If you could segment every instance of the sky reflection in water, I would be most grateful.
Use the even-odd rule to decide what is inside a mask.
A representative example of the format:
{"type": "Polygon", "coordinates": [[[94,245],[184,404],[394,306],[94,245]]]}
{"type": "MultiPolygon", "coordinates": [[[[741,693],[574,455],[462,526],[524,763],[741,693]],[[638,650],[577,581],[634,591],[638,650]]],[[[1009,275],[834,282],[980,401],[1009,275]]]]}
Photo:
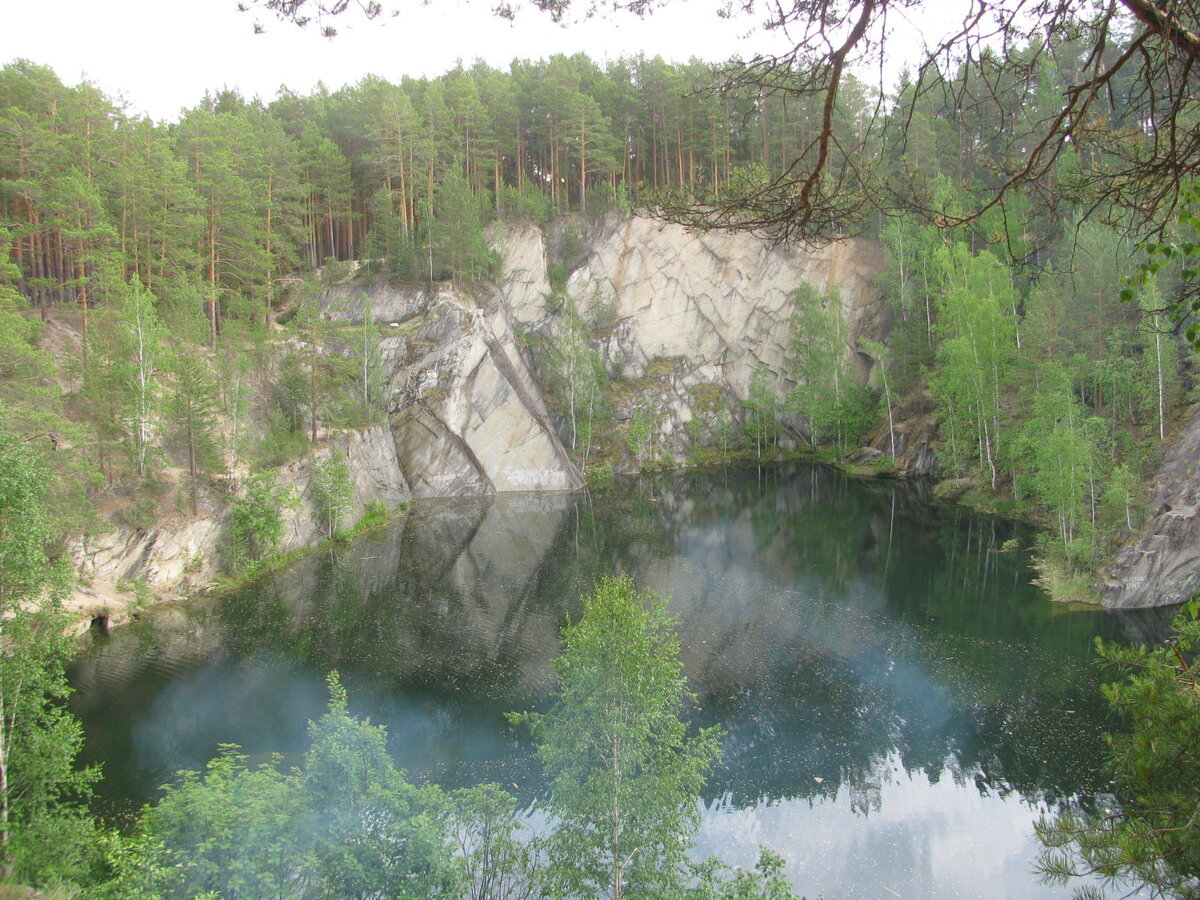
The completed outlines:
{"type": "Polygon", "coordinates": [[[1038,886],[1030,876],[1033,819],[1062,798],[1103,796],[1107,786],[1095,763],[1106,716],[1090,651],[1093,634],[1140,639],[1161,632],[1169,615],[1073,612],[1045,601],[1030,583],[1026,531],[958,510],[935,510],[906,488],[858,482],[823,468],[785,466],[701,475],[674,474],[625,482],[611,492],[589,495],[520,495],[419,502],[388,531],[331,556],[318,554],[236,596],[162,612],[94,647],[72,671],[91,756],[106,763],[105,801],[111,811],[141,801],[177,769],[200,767],[220,742],[239,742],[250,754],[282,753],[297,760],[305,748],[305,721],[322,711],[324,672],[338,667],[350,689],[352,710],[388,725],[392,750],[412,776],[451,785],[498,780],[534,805],[543,788],[528,740],[505,724],[501,713],[545,703],[559,627],[599,575],[627,571],[643,586],[671,594],[699,723],[725,726],[725,754],[706,795],[701,847],[750,866],[760,843],[781,852],[798,889],[813,897],[1026,897],[1070,895],[1038,886]]]}

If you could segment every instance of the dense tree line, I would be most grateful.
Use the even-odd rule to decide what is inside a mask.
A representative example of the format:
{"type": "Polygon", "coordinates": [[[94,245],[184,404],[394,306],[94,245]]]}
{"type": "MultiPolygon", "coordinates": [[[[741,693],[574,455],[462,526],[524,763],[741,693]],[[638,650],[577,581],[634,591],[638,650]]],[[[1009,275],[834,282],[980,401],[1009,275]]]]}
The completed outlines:
{"type": "MultiPolygon", "coordinates": [[[[206,304],[213,329],[248,302],[268,307],[290,277],[327,259],[384,258],[399,275],[421,279],[486,275],[491,262],[474,229],[495,218],[545,218],[572,209],[594,212],[661,201],[713,207],[735,197],[748,214],[755,196],[816,152],[825,99],[792,88],[800,72],[772,70],[769,78],[729,80],[740,64],[672,63],[639,57],[600,65],[578,55],[513,63],[507,72],[478,63],[432,79],[405,79],[398,85],[370,76],[353,86],[301,96],[283,88],[272,101],[248,100],[229,90],[209,96],[168,125],[130,116],[92,85],[64,86],[50,70],[23,61],[0,71],[0,219],[8,229],[4,251],[17,267],[16,285],[39,308],[71,303],[85,316],[132,276],[163,301],[189,288],[206,304]]],[[[893,207],[914,206],[952,221],[966,210],[947,207],[937,179],[948,178],[964,201],[1002,185],[1006,163],[1032,151],[1019,140],[1052,115],[1089,52],[1086,43],[1011,48],[986,79],[963,67],[904,79],[890,99],[848,75],[841,81],[831,123],[836,144],[857,169],[878,174],[905,192],[887,200],[893,207]],[[1042,75],[1033,87],[1012,73],[1037,64],[1042,75]],[[879,122],[879,109],[891,109],[895,122],[879,122]]],[[[1013,252],[1037,255],[1105,159],[1091,144],[1077,152],[1063,150],[1026,195],[1017,195],[979,228],[996,241],[996,217],[1033,239],[1013,252]]],[[[1117,73],[1100,114],[1114,131],[1126,130],[1148,114],[1138,92],[1117,73]]],[[[848,183],[824,187],[843,196],[843,215],[828,218],[825,233],[879,230],[880,220],[863,205],[862,187],[848,183]]]]}
{"type": "Polygon", "coordinates": [[[15,285],[43,312],[56,305],[73,304],[83,318],[132,277],[165,302],[189,289],[204,303],[215,335],[223,317],[252,302],[268,307],[289,278],[328,259],[382,258],[401,276],[422,279],[486,275],[491,262],[477,230],[495,217],[545,219],[568,209],[594,211],[641,202],[651,191],[718,192],[743,168],[776,172],[805,138],[806,112],[775,97],[711,92],[717,69],[705,63],[670,65],[658,58],[621,60],[604,69],[580,55],[514,63],[507,73],[479,64],[432,79],[405,79],[399,86],[371,76],[351,87],[302,96],[284,90],[269,104],[221,91],[164,125],[129,116],[90,85],[64,87],[50,70],[23,61],[0,72],[0,218],[9,228],[3,252],[17,266],[15,285]]]}
{"type": "MultiPolygon", "coordinates": [[[[79,325],[79,392],[64,411],[87,426],[91,461],[109,485],[147,478],[156,439],[187,458],[195,509],[199,477],[222,468],[213,425],[217,413],[233,420],[236,445],[252,412],[269,423],[264,463],[289,457],[322,423],[368,422],[381,408],[369,324],[360,336],[336,335],[304,304],[292,324],[309,350],[272,363],[277,409],[245,410],[247,374],[257,366],[233,334],[252,337],[316,265],[362,259],[371,272],[417,281],[486,278],[496,265],[483,231],[495,219],[545,221],[569,209],[595,214],[662,202],[713,207],[772,185],[816,146],[823,97],[794,89],[796,73],[772,68],[770,78],[732,78],[742,68],[635,58],[600,66],[582,56],[558,57],[497,70],[482,64],[396,85],[370,76],[354,86],[302,96],[283,89],[270,103],[218,92],[167,125],[130,117],[91,85],[63,86],[50,70],[20,61],[0,70],[0,280],[13,316],[3,336],[12,370],[6,389],[23,394],[30,429],[45,418],[46,398],[28,392],[50,367],[28,344],[31,327],[15,315],[23,304],[69,316],[79,325]],[[325,384],[352,380],[361,403],[324,400],[325,384]],[[315,348],[339,345],[345,365],[315,348]],[[173,412],[166,435],[158,417],[173,412]]],[[[981,82],[976,65],[903,79],[887,108],[902,120],[880,128],[879,97],[848,74],[840,83],[834,117],[838,147],[909,195],[892,201],[924,212],[869,213],[854,199],[831,229],[878,234],[891,256],[885,288],[895,310],[889,345],[852,348],[875,361],[892,446],[904,399],[928,390],[942,425],[944,459],[952,472],[978,471],[994,494],[1043,507],[1069,556],[1097,561],[1108,535],[1134,528],[1139,461],[1148,436],[1162,437],[1179,393],[1179,342],[1167,310],[1181,283],[1171,259],[1123,305],[1120,288],[1137,270],[1137,250],[1123,235],[1120,207],[1098,207],[1086,184],[1107,162],[1095,145],[1061,149],[1032,190],[1014,191],[980,215],[967,215],[974,198],[1000,187],[1022,137],[1053,114],[1090,50],[1086,41],[1012,47],[981,82]],[[1018,74],[1036,63],[1042,75],[1033,86],[1018,74]]],[[[797,416],[810,440],[848,452],[885,413],[855,382],[840,319],[829,297],[799,300],[790,375],[800,386],[787,398],[771,398],[760,377],[737,424],[757,455],[778,438],[777,417],[797,416]]],[[[561,382],[571,444],[588,460],[602,379],[578,321],[568,348],[552,346],[545,368],[561,382]]],[[[1147,112],[1131,73],[1115,72],[1102,111],[1109,128],[1124,133],[1147,112]]]]}

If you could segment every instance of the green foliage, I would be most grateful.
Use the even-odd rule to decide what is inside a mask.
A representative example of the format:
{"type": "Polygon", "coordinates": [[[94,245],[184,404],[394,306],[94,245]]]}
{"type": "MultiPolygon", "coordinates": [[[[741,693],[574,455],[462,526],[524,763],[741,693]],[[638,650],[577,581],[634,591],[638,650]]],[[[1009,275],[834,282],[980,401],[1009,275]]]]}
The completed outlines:
{"type": "Polygon", "coordinates": [[[380,527],[388,523],[390,516],[386,502],[380,498],[373,498],[366,503],[362,516],[355,527],[356,531],[364,531],[380,527]]]}
{"type": "Polygon", "coordinates": [[[1145,257],[1121,291],[1121,299],[1129,304],[1135,301],[1147,283],[1155,282],[1160,273],[1174,270],[1179,288],[1177,298],[1159,307],[1177,327],[1186,322],[1184,333],[1186,339],[1196,351],[1200,349],[1200,238],[1200,185],[1192,184],[1184,189],[1177,218],[1178,230],[1161,242],[1152,241],[1142,245],[1145,257]]]}
{"type": "Polygon", "coordinates": [[[143,821],[129,834],[112,831],[99,834],[98,850],[101,857],[87,895],[96,900],[165,900],[179,890],[181,873],[164,844],[146,829],[143,821]]]}
{"type": "Polygon", "coordinates": [[[553,707],[546,715],[526,714],[514,718],[530,725],[544,770],[552,782],[549,809],[557,825],[547,840],[548,878],[560,896],[658,898],[681,892],[686,881],[687,853],[698,825],[699,810],[696,799],[719,752],[718,735],[712,728],[692,735],[682,716],[692,699],[681,671],[678,641],[663,598],[638,594],[630,578],[601,579],[592,595],[585,598],[582,619],[563,630],[563,652],[554,664],[558,680],[553,707]]]}
{"type": "Polygon", "coordinates": [[[379,331],[374,319],[372,299],[365,295],[359,298],[362,313],[361,323],[350,331],[346,354],[348,380],[353,384],[357,409],[354,410],[353,423],[356,427],[375,424],[386,415],[387,397],[387,372],[382,356],[379,331]]]}
{"type": "Polygon", "coordinates": [[[1013,313],[1015,306],[1010,273],[987,250],[974,256],[964,243],[941,248],[935,256],[940,287],[936,332],[940,340],[937,352],[938,369],[930,379],[930,386],[944,419],[946,453],[953,468],[964,469],[978,464],[994,489],[999,481],[1000,458],[1008,451],[1003,439],[1008,435],[1000,402],[1003,384],[1016,347],[1013,313]]]}
{"type": "Polygon", "coordinates": [[[613,466],[611,462],[600,463],[588,467],[586,471],[586,477],[589,485],[598,489],[605,489],[611,487],[615,482],[615,475],[613,466]]]}
{"type": "Polygon", "coordinates": [[[1110,456],[1104,444],[1105,424],[1088,413],[1068,391],[1063,373],[1047,370],[1043,389],[1034,398],[1033,409],[1022,430],[1019,444],[1028,451],[1028,472],[1021,477],[1021,487],[1052,515],[1059,544],[1058,552],[1065,561],[1086,565],[1092,562],[1098,506],[1110,456]]]}
{"type": "Polygon", "coordinates": [[[252,571],[277,552],[284,533],[283,512],[296,508],[299,500],[293,487],[277,488],[272,473],[266,472],[251,476],[246,482],[244,494],[236,500],[229,514],[229,527],[226,548],[226,568],[235,574],[252,571]]]}
{"type": "Polygon", "coordinates": [[[276,466],[302,455],[308,448],[306,425],[308,416],[309,380],[304,369],[304,363],[298,353],[287,352],[278,360],[278,375],[273,386],[269,390],[265,413],[266,429],[258,448],[258,464],[265,466],[276,466]]]}
{"type": "Polygon", "coordinates": [[[434,220],[430,236],[432,244],[433,279],[455,278],[467,281],[489,277],[499,264],[498,256],[488,247],[484,233],[485,209],[462,176],[452,170],[445,175],[434,201],[434,220]]]}
{"type": "Polygon", "coordinates": [[[363,255],[368,273],[410,279],[414,277],[413,249],[401,219],[397,214],[395,192],[382,186],[373,195],[370,208],[372,224],[366,237],[363,255]]]}
{"type": "Polygon", "coordinates": [[[777,854],[764,848],[760,850],[760,857],[752,870],[739,869],[731,871],[728,866],[715,859],[706,860],[696,867],[695,884],[683,895],[688,900],[796,900],[784,872],[784,859],[777,854]]]}
{"type": "MultiPolygon", "coordinates": [[[[1197,826],[1197,811],[1200,807],[1200,767],[1197,763],[1197,750],[1200,746],[1200,681],[1195,652],[1200,648],[1200,622],[1197,618],[1197,602],[1194,598],[1174,621],[1171,638],[1160,647],[1132,647],[1096,642],[1101,659],[1122,679],[1105,686],[1105,695],[1128,729],[1110,736],[1106,760],[1115,777],[1117,808],[1092,812],[1072,808],[1038,824],[1038,835],[1044,846],[1037,865],[1045,880],[1059,885],[1086,874],[1125,892],[1130,885],[1149,887],[1152,897],[1189,898],[1200,892],[1200,830],[1197,826]]],[[[1099,888],[1081,887],[1076,896],[1093,898],[1103,896],[1099,888]]]]}
{"type": "Polygon", "coordinates": [[[294,780],[278,772],[278,758],[251,769],[247,765],[247,757],[228,745],[206,767],[204,773],[183,772],[146,816],[144,827],[163,846],[167,861],[161,872],[170,879],[166,885],[156,885],[166,897],[189,898],[210,890],[219,896],[259,898],[282,896],[297,882],[306,862],[293,829],[303,810],[303,799],[294,780]]]}
{"type": "Polygon", "coordinates": [[[97,358],[93,364],[104,368],[98,389],[109,395],[106,399],[115,406],[116,417],[124,443],[138,477],[145,477],[161,396],[159,374],[167,361],[164,345],[166,331],[156,312],[155,299],[135,278],[122,290],[120,304],[107,318],[106,327],[93,332],[97,344],[92,351],[97,358]]]}
{"type": "Polygon", "coordinates": [[[585,466],[591,455],[596,426],[607,419],[605,392],[608,380],[600,354],[589,346],[587,329],[572,299],[564,295],[554,331],[546,344],[548,365],[554,397],[567,415],[570,431],[569,448],[581,454],[585,466]]]}
{"type": "Polygon", "coordinates": [[[645,406],[639,406],[635,411],[627,426],[626,435],[626,443],[629,450],[634,456],[640,466],[653,456],[653,442],[655,431],[657,427],[657,416],[656,411],[645,406]]]}
{"type": "Polygon", "coordinates": [[[48,549],[56,536],[46,512],[47,476],[26,442],[11,435],[0,422],[0,649],[0,810],[0,875],[17,877],[30,884],[45,884],[56,879],[80,880],[91,863],[95,829],[83,808],[98,773],[76,770],[74,762],[83,740],[82,728],[63,704],[69,692],[64,669],[73,649],[65,631],[66,622],[58,601],[67,584],[65,563],[51,559],[48,549]]]}
{"type": "MultiPolygon", "coordinates": [[[[874,408],[868,393],[857,381],[851,366],[850,349],[847,342],[847,329],[840,300],[836,293],[823,297],[808,285],[797,291],[795,311],[793,315],[789,367],[797,382],[786,398],[787,410],[808,420],[812,444],[832,443],[838,453],[844,454],[856,446],[861,436],[874,420],[874,408]]],[[[764,426],[751,420],[749,434],[759,448],[772,438],[760,434],[764,426]]],[[[764,405],[761,401],[751,405],[755,408],[764,405]]],[[[751,381],[752,401],[755,386],[751,381]]]]}
{"type": "Polygon", "coordinates": [[[761,459],[764,449],[770,447],[777,441],[779,432],[778,417],[781,407],[780,397],[768,387],[769,371],[766,367],[759,365],[752,374],[747,399],[744,405],[745,415],[742,425],[742,437],[746,445],[754,447],[757,459],[761,459]]]}
{"type": "Polygon", "coordinates": [[[250,898],[299,897],[455,898],[462,873],[443,830],[440,794],[407,784],[388,756],[384,729],[350,715],[344,691],[335,673],[329,677],[330,701],[327,713],[309,726],[311,744],[300,771],[280,773],[278,757],[252,769],[236,747],[225,747],[202,773],[184,772],[144,817],[142,834],[115,849],[134,860],[118,859],[113,869],[121,884],[145,892],[124,895],[190,898],[210,892],[217,896],[250,898]]]}
{"type": "Polygon", "coordinates": [[[568,278],[570,273],[562,262],[556,261],[550,264],[547,269],[547,277],[552,292],[555,297],[561,297],[566,295],[568,278]]]}
{"type": "Polygon", "coordinates": [[[313,468],[311,488],[319,520],[324,524],[328,538],[332,539],[353,506],[354,493],[348,464],[344,454],[334,449],[329,455],[319,461],[313,468]]]}
{"type": "Polygon", "coordinates": [[[311,896],[453,897],[456,875],[440,820],[437,795],[407,784],[387,753],[385,729],[349,715],[346,695],[335,673],[329,677],[330,702],[328,712],[310,725],[311,747],[306,756],[304,769],[296,785],[306,810],[296,844],[307,849],[313,867],[310,876],[319,886],[311,896]]]}
{"type": "Polygon", "coordinates": [[[132,594],[133,598],[132,610],[136,613],[143,611],[150,605],[152,597],[149,585],[145,579],[141,578],[119,579],[116,584],[116,590],[132,594]]]}
{"type": "Polygon", "coordinates": [[[39,409],[52,402],[57,392],[51,388],[51,377],[54,371],[54,361],[50,354],[38,346],[38,339],[41,333],[41,323],[21,314],[22,299],[17,292],[5,284],[15,268],[8,263],[11,240],[8,230],[0,226],[0,401],[7,410],[7,417],[18,424],[39,418],[39,409]]]}
{"type": "Polygon", "coordinates": [[[457,855],[463,864],[468,900],[527,900],[538,897],[543,873],[536,843],[522,835],[516,812],[516,800],[498,785],[486,784],[455,791],[450,795],[447,827],[457,855]]]}
{"type": "Polygon", "coordinates": [[[218,395],[216,380],[206,360],[197,353],[184,351],[176,355],[172,367],[175,378],[170,403],[173,436],[180,446],[186,458],[191,485],[191,512],[197,513],[197,484],[200,473],[218,471],[221,467],[221,456],[216,434],[216,418],[218,395]]]}
{"type": "Polygon", "coordinates": [[[549,197],[530,182],[526,182],[519,188],[506,184],[501,186],[497,200],[501,217],[508,221],[525,221],[543,227],[549,223],[552,217],[552,212],[549,197]]]}

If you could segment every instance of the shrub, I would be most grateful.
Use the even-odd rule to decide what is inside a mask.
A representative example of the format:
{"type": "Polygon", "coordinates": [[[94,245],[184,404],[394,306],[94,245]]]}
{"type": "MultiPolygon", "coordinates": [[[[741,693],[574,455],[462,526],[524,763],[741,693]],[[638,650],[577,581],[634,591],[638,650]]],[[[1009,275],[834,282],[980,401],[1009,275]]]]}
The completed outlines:
{"type": "Polygon", "coordinates": [[[236,501],[231,511],[226,561],[228,570],[235,574],[253,571],[278,550],[284,532],[283,511],[296,508],[299,502],[294,487],[278,488],[271,473],[260,473],[248,479],[245,494],[236,501]]]}

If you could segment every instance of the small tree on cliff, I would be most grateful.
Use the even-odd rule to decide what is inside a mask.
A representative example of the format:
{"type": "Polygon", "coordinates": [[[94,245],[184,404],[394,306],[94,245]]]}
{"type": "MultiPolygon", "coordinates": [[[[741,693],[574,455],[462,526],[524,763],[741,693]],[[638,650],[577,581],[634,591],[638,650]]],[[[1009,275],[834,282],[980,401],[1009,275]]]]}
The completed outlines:
{"type": "Polygon", "coordinates": [[[630,577],[602,579],[584,603],[583,618],[563,631],[564,650],[554,665],[559,681],[552,710],[546,715],[526,714],[512,717],[531,725],[546,774],[552,779],[551,813],[559,824],[547,841],[549,875],[559,897],[656,898],[682,895],[687,878],[687,853],[699,823],[698,797],[709,769],[720,753],[715,728],[691,734],[681,714],[691,698],[682,675],[678,641],[663,598],[637,593],[630,577]]]}
{"type": "Polygon", "coordinates": [[[349,467],[345,455],[335,447],[329,456],[317,463],[313,471],[311,487],[319,518],[325,526],[328,538],[332,539],[353,506],[354,494],[349,467]]]}

